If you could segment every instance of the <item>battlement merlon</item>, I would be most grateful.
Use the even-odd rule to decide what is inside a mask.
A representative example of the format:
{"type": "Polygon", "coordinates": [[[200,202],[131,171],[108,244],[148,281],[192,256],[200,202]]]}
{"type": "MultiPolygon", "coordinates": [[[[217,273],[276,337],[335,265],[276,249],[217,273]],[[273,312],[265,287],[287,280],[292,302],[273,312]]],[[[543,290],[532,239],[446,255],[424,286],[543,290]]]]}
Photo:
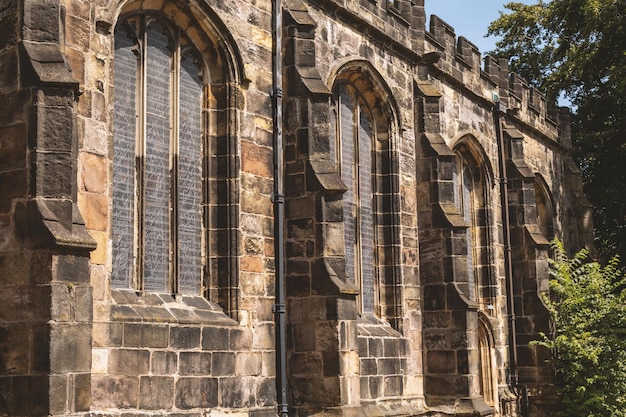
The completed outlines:
{"type": "Polygon", "coordinates": [[[454,28],[436,15],[431,15],[429,29],[425,34],[425,55],[436,53],[439,57],[438,61],[430,59],[427,63],[431,69],[442,75],[447,81],[471,95],[494,104],[498,103],[503,110],[509,110],[519,122],[538,131],[551,140],[560,142],[564,146],[569,147],[569,139],[561,140],[559,136],[562,112],[554,103],[549,103],[542,93],[517,74],[509,72],[508,59],[497,59],[488,55],[482,58],[479,49],[464,36],[456,36],[454,28]]]}

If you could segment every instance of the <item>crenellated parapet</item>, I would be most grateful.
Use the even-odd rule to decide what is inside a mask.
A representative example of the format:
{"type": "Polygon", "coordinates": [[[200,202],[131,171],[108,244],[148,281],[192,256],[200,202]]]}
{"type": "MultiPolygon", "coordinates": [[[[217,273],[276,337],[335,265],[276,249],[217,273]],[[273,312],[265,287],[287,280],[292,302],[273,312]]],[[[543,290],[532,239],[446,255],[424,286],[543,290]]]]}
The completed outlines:
{"type": "MultiPolygon", "coordinates": [[[[508,59],[499,59],[488,56],[483,57],[478,47],[462,36],[456,36],[454,28],[437,16],[431,15],[429,30],[425,34],[425,51],[423,62],[429,66],[426,73],[420,71],[421,78],[426,79],[431,72],[455,87],[474,99],[481,101],[486,105],[497,105],[521,123],[549,140],[558,141],[560,120],[559,113],[555,103],[548,102],[543,94],[516,73],[509,73],[508,59]]],[[[569,146],[568,142],[562,145],[569,146]]]]}

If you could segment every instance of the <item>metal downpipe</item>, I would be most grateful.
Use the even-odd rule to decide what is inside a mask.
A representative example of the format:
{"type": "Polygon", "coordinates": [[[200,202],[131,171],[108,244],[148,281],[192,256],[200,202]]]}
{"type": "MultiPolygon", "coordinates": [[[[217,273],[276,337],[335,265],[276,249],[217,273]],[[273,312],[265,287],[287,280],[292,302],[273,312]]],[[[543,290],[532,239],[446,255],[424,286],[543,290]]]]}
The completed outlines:
{"type": "Polygon", "coordinates": [[[274,312],[275,318],[276,358],[276,381],[278,416],[283,417],[288,417],[287,388],[286,331],[285,278],[285,260],[284,229],[285,216],[284,177],[282,121],[283,106],[282,101],[282,63],[283,59],[282,54],[282,0],[272,0],[272,38],[273,42],[272,79],[273,137],[273,149],[274,181],[273,198],[274,220],[275,279],[276,283],[274,312]]]}
{"type": "MultiPolygon", "coordinates": [[[[509,334],[509,382],[511,387],[516,388],[518,387],[517,355],[516,321],[514,291],[514,283],[512,267],[511,239],[510,234],[510,212],[508,202],[508,176],[506,166],[506,153],[504,139],[502,133],[502,113],[500,109],[496,107],[493,112],[497,143],[499,154],[500,193],[501,197],[502,222],[504,245],[504,262],[508,304],[509,334]]],[[[499,106],[498,102],[495,106],[499,106]]]]}

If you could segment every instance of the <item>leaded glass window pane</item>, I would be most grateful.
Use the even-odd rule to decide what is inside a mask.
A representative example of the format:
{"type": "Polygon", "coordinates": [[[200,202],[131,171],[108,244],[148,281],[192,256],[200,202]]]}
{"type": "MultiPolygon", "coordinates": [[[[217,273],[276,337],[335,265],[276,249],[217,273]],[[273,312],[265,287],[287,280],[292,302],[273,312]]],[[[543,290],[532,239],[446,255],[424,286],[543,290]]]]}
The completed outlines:
{"type": "Polygon", "coordinates": [[[193,60],[193,56],[185,56],[181,62],[180,79],[179,130],[179,172],[178,191],[178,214],[179,268],[178,275],[180,292],[198,293],[202,266],[201,254],[202,250],[202,224],[201,219],[202,189],[202,127],[200,115],[202,111],[202,103],[203,89],[199,74],[200,70],[193,60]]]}
{"type": "Polygon", "coordinates": [[[474,254],[475,248],[473,236],[476,225],[474,219],[472,211],[473,209],[472,199],[473,184],[471,174],[468,167],[464,163],[462,171],[462,207],[464,219],[469,226],[466,233],[467,257],[467,261],[468,283],[471,299],[476,299],[476,288],[474,268],[474,254]]]}
{"type": "Polygon", "coordinates": [[[346,268],[349,278],[356,281],[355,272],[355,253],[356,231],[354,189],[354,180],[355,156],[354,152],[355,140],[355,104],[352,96],[345,86],[341,90],[339,99],[340,103],[339,113],[340,117],[341,170],[341,176],[344,183],[347,187],[347,191],[344,194],[343,204],[344,220],[344,233],[346,257],[346,268]]]}
{"type": "Polygon", "coordinates": [[[359,202],[360,242],[362,307],[364,312],[374,313],[375,264],[374,253],[374,228],[373,205],[372,170],[372,133],[371,121],[367,113],[362,110],[360,112],[358,137],[359,151],[359,202]]]}
{"type": "Polygon", "coordinates": [[[136,126],[136,85],[137,57],[133,51],[136,43],[124,26],[115,31],[115,61],[114,65],[115,79],[114,136],[113,165],[113,192],[112,243],[112,273],[111,282],[114,287],[127,287],[131,285],[134,274],[134,258],[135,252],[134,243],[135,179],[136,126]]]}
{"type": "Polygon", "coordinates": [[[147,30],[146,86],[146,123],[144,185],[145,189],[144,226],[145,230],[144,241],[144,274],[143,289],[150,291],[165,291],[169,280],[164,278],[169,277],[170,241],[170,126],[170,67],[171,55],[168,49],[169,39],[161,26],[155,22],[147,30]]]}

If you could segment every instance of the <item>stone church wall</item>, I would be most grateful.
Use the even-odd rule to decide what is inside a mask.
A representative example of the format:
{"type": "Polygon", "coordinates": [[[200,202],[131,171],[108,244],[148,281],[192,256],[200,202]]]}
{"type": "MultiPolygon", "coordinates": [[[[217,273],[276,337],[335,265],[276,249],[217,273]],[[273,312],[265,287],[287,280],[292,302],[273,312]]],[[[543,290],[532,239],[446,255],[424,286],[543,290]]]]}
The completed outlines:
{"type": "MultiPolygon", "coordinates": [[[[275,315],[275,258],[272,84],[272,1],[199,1],[13,0],[0,3],[0,339],[0,416],[268,416],[277,414],[275,315]],[[165,21],[171,41],[159,51],[179,58],[191,44],[202,87],[202,152],[197,165],[201,174],[202,252],[197,291],[171,285],[165,291],[147,291],[141,286],[145,241],[155,237],[145,232],[145,155],[151,141],[136,140],[130,202],[134,209],[133,271],[128,285],[112,279],[116,246],[114,235],[116,163],[116,90],[116,30],[143,33],[120,22],[165,21]]],[[[529,391],[531,415],[548,415],[553,396],[546,352],[529,343],[550,325],[539,294],[547,290],[547,241],[556,235],[571,249],[590,245],[592,225],[577,170],[569,156],[569,112],[554,108],[515,74],[509,74],[507,61],[482,58],[477,48],[434,15],[427,29],[424,0],[285,0],[283,4],[283,101],[287,346],[289,414],[301,416],[516,415],[527,411],[520,398],[529,391]],[[509,320],[513,306],[517,317],[514,334],[509,320]],[[367,263],[353,253],[368,253],[367,263]]],[[[178,188],[179,151],[174,144],[166,168],[170,189],[178,188]]],[[[131,52],[141,60],[151,44],[138,37],[131,52]]],[[[136,101],[146,100],[154,84],[137,82],[136,101]]],[[[137,137],[149,136],[149,122],[137,122],[137,137]]],[[[172,110],[172,133],[185,116],[172,110]]],[[[157,109],[137,107],[136,121],[157,109]]],[[[178,104],[180,94],[174,86],[168,100],[178,104]]],[[[179,224],[174,220],[167,233],[178,234],[179,224]]],[[[173,238],[170,253],[179,247],[173,238]]]]}

